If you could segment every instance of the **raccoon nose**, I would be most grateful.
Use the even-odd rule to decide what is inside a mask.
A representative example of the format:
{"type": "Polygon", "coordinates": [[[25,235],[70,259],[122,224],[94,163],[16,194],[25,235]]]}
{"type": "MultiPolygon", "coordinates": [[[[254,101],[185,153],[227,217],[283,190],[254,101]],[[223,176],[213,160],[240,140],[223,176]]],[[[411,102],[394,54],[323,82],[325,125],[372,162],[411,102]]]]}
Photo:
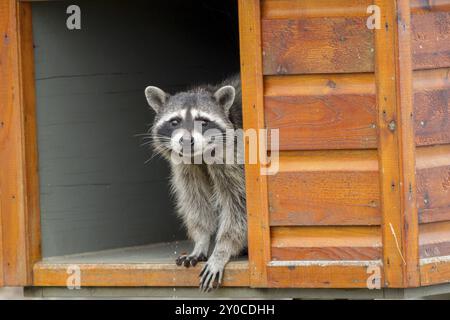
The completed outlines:
{"type": "Polygon", "coordinates": [[[186,138],[181,137],[179,141],[181,145],[186,146],[188,146],[190,142],[191,147],[192,146],[194,145],[194,138],[191,136],[186,138]]]}

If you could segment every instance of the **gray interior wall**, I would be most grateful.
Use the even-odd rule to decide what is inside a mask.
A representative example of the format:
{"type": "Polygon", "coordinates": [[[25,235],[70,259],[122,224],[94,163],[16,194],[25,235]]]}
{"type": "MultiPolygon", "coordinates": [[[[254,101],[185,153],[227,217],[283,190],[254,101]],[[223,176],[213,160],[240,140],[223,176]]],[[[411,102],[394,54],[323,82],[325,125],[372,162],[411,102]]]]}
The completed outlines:
{"type": "Polygon", "coordinates": [[[185,238],[183,228],[175,215],[167,184],[168,170],[166,163],[157,158],[145,164],[151,153],[135,135],[146,131],[153,115],[147,106],[143,92],[146,85],[157,85],[172,93],[190,84],[206,81],[217,81],[238,68],[236,21],[234,2],[222,7],[211,7],[207,1],[90,1],[76,2],[51,2],[33,3],[33,22],[35,49],[38,137],[41,205],[42,248],[44,257],[151,243],[185,238]],[[82,30],[67,30],[66,25],[66,9],[69,4],[78,4],[81,9],[82,30]]]}

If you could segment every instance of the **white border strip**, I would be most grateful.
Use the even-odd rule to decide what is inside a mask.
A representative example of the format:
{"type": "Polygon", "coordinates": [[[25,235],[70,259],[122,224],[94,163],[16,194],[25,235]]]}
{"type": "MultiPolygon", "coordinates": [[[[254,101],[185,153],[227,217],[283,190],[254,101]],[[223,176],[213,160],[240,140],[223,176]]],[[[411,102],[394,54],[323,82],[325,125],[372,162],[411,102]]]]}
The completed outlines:
{"type": "Polygon", "coordinates": [[[420,259],[420,266],[433,263],[437,263],[450,262],[450,255],[446,256],[439,256],[435,257],[425,258],[420,259]]]}
{"type": "Polygon", "coordinates": [[[316,260],[304,260],[300,261],[270,261],[267,266],[280,267],[303,266],[317,266],[321,267],[330,266],[382,266],[382,260],[339,260],[341,261],[335,260],[322,260],[324,261],[316,260]]]}

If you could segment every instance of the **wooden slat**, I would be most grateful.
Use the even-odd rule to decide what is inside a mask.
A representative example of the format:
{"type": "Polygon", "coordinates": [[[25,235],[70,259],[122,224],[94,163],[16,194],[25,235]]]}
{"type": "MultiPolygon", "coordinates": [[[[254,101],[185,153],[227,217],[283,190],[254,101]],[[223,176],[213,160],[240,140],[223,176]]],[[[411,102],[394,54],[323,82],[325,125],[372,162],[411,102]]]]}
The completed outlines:
{"type": "Polygon", "coordinates": [[[342,263],[328,265],[319,262],[315,264],[305,265],[273,266],[268,267],[269,283],[270,287],[289,288],[367,288],[367,281],[372,272],[373,268],[380,268],[381,272],[381,283],[383,287],[383,281],[382,268],[381,264],[374,263],[370,265],[355,265],[342,263]]]}
{"type": "Polygon", "coordinates": [[[36,176],[30,177],[29,172],[36,175],[37,163],[34,124],[34,97],[33,58],[31,20],[31,4],[10,0],[0,2],[0,33],[2,37],[0,44],[0,100],[1,104],[0,113],[0,172],[0,207],[2,235],[2,246],[3,284],[10,286],[23,286],[31,283],[32,271],[32,265],[40,257],[39,240],[39,215],[37,197],[37,183],[36,176]]]}
{"type": "Polygon", "coordinates": [[[442,68],[438,69],[417,71],[414,72],[414,99],[416,142],[417,145],[429,145],[450,143],[450,68],[442,68]]]}
{"type": "Polygon", "coordinates": [[[448,256],[443,259],[437,258],[425,259],[421,259],[420,271],[421,285],[423,286],[427,286],[442,283],[446,283],[450,282],[450,257],[448,256]]]}
{"type": "MultiPolygon", "coordinates": [[[[351,17],[355,16],[368,17],[367,8],[369,5],[373,4],[373,0],[262,0],[262,17],[265,19],[290,19],[310,17],[351,17]]],[[[432,11],[450,11],[450,0],[411,0],[412,13],[424,13],[432,11]]]]}
{"type": "Polygon", "coordinates": [[[375,31],[377,104],[378,108],[379,143],[379,153],[381,188],[383,247],[383,257],[386,286],[392,287],[415,286],[419,284],[418,267],[418,227],[416,201],[415,168],[415,151],[413,121],[412,88],[411,38],[410,27],[410,9],[408,0],[376,0],[375,4],[381,7],[382,23],[383,28],[375,31]]]}
{"type": "MultiPolygon", "coordinates": [[[[375,85],[373,76],[369,74],[336,74],[332,75],[272,76],[265,76],[265,95],[266,125],[268,129],[280,129],[280,150],[337,149],[353,149],[376,148],[377,142],[375,95],[375,85]]],[[[415,71],[413,75],[415,127],[416,141],[417,146],[450,143],[450,69],[446,68],[439,69],[415,71]]]]}
{"type": "Polygon", "coordinates": [[[419,250],[421,258],[426,258],[442,256],[446,256],[450,255],[450,222],[446,221],[447,222],[440,222],[424,224],[421,225],[419,231],[419,243],[420,245],[419,250]]]}
{"type": "Polygon", "coordinates": [[[450,145],[439,145],[441,146],[423,147],[417,149],[417,190],[418,194],[417,201],[417,205],[419,209],[419,218],[421,223],[426,223],[440,221],[446,221],[450,220],[450,145]]]}
{"type": "Polygon", "coordinates": [[[300,260],[307,260],[311,261],[324,260],[377,260],[381,259],[381,232],[379,227],[360,227],[350,226],[348,227],[273,227],[271,231],[272,260],[285,260],[289,261],[300,260]]]}
{"type": "Polygon", "coordinates": [[[413,13],[426,13],[432,11],[450,11],[450,0],[411,0],[411,9],[413,13]]]}
{"type": "MultiPolygon", "coordinates": [[[[332,17],[291,17],[288,13],[284,19],[262,19],[262,26],[263,49],[264,53],[263,66],[264,74],[268,75],[285,74],[374,72],[374,54],[373,31],[366,27],[366,16],[356,17],[351,12],[347,17],[335,16],[331,13],[332,17]]],[[[447,10],[447,4],[432,6],[433,10],[426,13],[417,13],[412,16],[411,44],[413,59],[412,63],[413,69],[425,69],[445,67],[450,67],[450,12],[446,11],[442,12],[434,10],[447,10]]],[[[418,4],[415,9],[419,10],[423,6],[418,4]]],[[[294,1],[292,13],[296,12],[294,1]]],[[[323,10],[318,5],[317,10],[323,10]]],[[[290,5],[286,2],[286,9],[290,5]]]]}
{"type": "Polygon", "coordinates": [[[280,139],[280,150],[335,149],[357,149],[376,148],[376,123],[375,88],[373,75],[369,74],[341,75],[275,76],[265,77],[265,96],[266,126],[270,129],[279,129],[280,139]]]}
{"type": "Polygon", "coordinates": [[[450,67],[450,12],[437,12],[433,11],[425,14],[416,14],[412,16],[412,42],[413,64],[413,69],[428,69],[435,68],[450,67]]]}
{"type": "Polygon", "coordinates": [[[369,72],[374,70],[373,61],[374,54],[373,45],[373,32],[366,27],[366,19],[356,17],[346,18],[336,17],[334,18],[315,18],[291,20],[262,20],[263,62],[263,70],[265,75],[286,74],[333,73],[369,72]]]}
{"type": "MultiPolygon", "coordinates": [[[[243,110],[243,129],[259,129],[264,127],[263,87],[261,33],[260,12],[260,0],[239,0],[240,55],[241,63],[242,96],[243,110]]],[[[262,287],[267,286],[267,273],[266,266],[270,258],[270,233],[268,211],[267,186],[267,177],[261,174],[261,163],[251,164],[246,163],[245,167],[246,177],[246,188],[248,227],[248,237],[250,280],[251,286],[262,287]]],[[[248,140],[245,147],[248,153],[248,140]]]]}
{"type": "MultiPolygon", "coordinates": [[[[81,274],[81,287],[87,287],[91,286],[100,287],[128,287],[161,286],[177,287],[188,286],[199,286],[199,279],[198,275],[203,263],[201,263],[195,268],[181,268],[172,263],[170,264],[60,264],[54,264],[41,262],[34,265],[34,286],[67,286],[67,281],[70,274],[67,273],[70,267],[79,266],[81,274]]],[[[249,287],[248,262],[230,262],[225,269],[224,276],[223,286],[244,287],[249,287]]]]}
{"type": "Polygon", "coordinates": [[[367,7],[374,1],[370,0],[262,0],[262,15],[263,19],[290,19],[310,17],[342,17],[363,16],[367,16],[367,7]]]}
{"type": "Polygon", "coordinates": [[[268,178],[270,221],[272,226],[293,225],[375,225],[380,224],[380,197],[376,151],[336,151],[284,152],[279,155],[279,173],[268,178]]]}
{"type": "Polygon", "coordinates": [[[27,245],[28,273],[32,272],[32,266],[41,259],[40,200],[38,164],[37,129],[36,109],[35,84],[34,51],[32,17],[32,8],[30,3],[19,3],[18,7],[20,11],[19,18],[20,45],[21,47],[21,74],[23,102],[24,139],[25,143],[24,147],[25,151],[26,193],[26,228],[27,245]]]}

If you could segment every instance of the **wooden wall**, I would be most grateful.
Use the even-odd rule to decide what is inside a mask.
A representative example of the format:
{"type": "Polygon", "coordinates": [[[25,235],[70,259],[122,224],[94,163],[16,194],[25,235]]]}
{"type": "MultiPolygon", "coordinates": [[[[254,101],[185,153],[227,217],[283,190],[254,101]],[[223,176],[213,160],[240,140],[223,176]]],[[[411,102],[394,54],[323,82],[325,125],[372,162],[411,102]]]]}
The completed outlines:
{"type": "MultiPolygon", "coordinates": [[[[256,72],[243,69],[243,82],[248,81],[248,91],[262,89],[262,98],[248,99],[260,115],[243,117],[247,126],[258,126],[263,122],[265,128],[280,130],[280,170],[276,175],[258,178],[268,184],[261,191],[263,201],[267,191],[268,211],[257,214],[253,205],[249,205],[250,225],[264,229],[249,245],[259,249],[262,245],[271,247],[252,261],[254,282],[262,286],[320,286],[327,287],[366,286],[362,265],[382,266],[383,286],[398,287],[419,285],[419,257],[450,254],[450,183],[450,111],[449,107],[450,41],[450,1],[381,1],[359,0],[331,1],[287,0],[263,0],[241,5],[241,11],[256,12],[245,17],[256,19],[255,25],[246,24],[242,30],[241,47],[249,29],[262,36],[255,55],[260,47],[261,61],[256,61],[256,72]],[[366,28],[367,6],[376,4],[382,8],[382,27],[378,32],[366,28]],[[266,281],[257,280],[260,274],[267,275],[266,281]]],[[[256,187],[250,179],[246,187],[256,187]]]]}

